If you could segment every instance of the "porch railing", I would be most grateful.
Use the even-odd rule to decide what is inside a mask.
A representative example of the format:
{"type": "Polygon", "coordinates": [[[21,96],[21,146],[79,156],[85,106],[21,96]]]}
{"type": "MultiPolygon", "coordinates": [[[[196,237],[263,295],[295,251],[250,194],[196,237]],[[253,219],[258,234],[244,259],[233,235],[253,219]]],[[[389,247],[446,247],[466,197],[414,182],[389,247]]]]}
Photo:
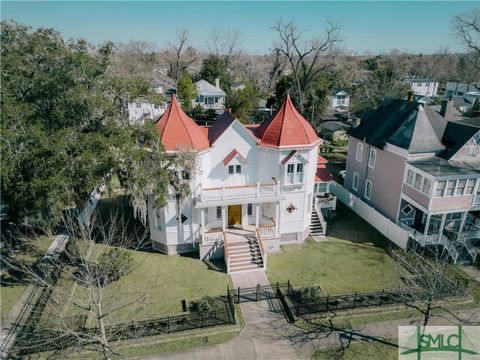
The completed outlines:
{"type": "Polygon", "coordinates": [[[456,261],[457,262],[459,255],[459,254],[452,242],[444,235],[440,235],[440,244],[444,246],[445,250],[446,248],[448,252],[452,259],[455,265],[456,261]]]}
{"type": "Polygon", "coordinates": [[[462,233],[459,237],[459,241],[464,245],[467,251],[472,258],[473,264],[475,261],[477,256],[477,252],[475,248],[472,244],[467,234],[466,233],[462,233]]]}
{"type": "Polygon", "coordinates": [[[228,250],[228,246],[226,234],[227,233],[223,232],[224,244],[224,259],[227,269],[227,274],[231,273],[230,272],[230,260],[228,250]]]}
{"type": "Polygon", "coordinates": [[[224,240],[224,232],[222,231],[208,231],[210,232],[205,232],[202,236],[202,245],[206,245],[218,243],[222,243],[224,240]]]}
{"type": "Polygon", "coordinates": [[[257,228],[259,236],[262,238],[272,238],[276,237],[276,224],[274,219],[272,218],[271,217],[272,225],[261,225],[257,228]]]}
{"type": "Polygon", "coordinates": [[[319,204],[319,201],[315,201],[314,204],[314,211],[316,212],[322,227],[324,235],[325,234],[327,234],[327,223],[324,218],[322,213],[321,208],[319,204]]]}
{"type": "Polygon", "coordinates": [[[266,269],[267,267],[267,253],[265,248],[264,250],[264,245],[262,241],[262,238],[259,231],[259,228],[257,228],[256,231],[256,239],[258,243],[260,251],[260,253],[262,257],[263,264],[263,268],[266,269]]]}
{"type": "Polygon", "coordinates": [[[317,196],[317,198],[316,198],[319,205],[319,208],[326,208],[333,207],[336,202],[336,197],[330,194],[328,197],[317,196]]]}
{"type": "Polygon", "coordinates": [[[200,188],[200,201],[213,201],[232,200],[246,198],[254,198],[274,196],[280,195],[280,183],[278,180],[276,183],[262,184],[259,183],[255,184],[240,186],[224,186],[220,188],[200,188]]]}

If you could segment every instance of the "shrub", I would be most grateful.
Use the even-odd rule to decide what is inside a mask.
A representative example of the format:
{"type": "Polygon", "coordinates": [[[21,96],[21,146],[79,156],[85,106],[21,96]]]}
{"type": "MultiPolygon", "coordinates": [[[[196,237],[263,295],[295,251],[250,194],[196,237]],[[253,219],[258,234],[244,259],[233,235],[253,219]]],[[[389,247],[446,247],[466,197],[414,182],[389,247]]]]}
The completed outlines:
{"type": "Polygon", "coordinates": [[[192,303],[191,310],[192,312],[201,313],[210,312],[216,310],[218,310],[219,306],[218,302],[215,298],[208,296],[206,296],[201,299],[197,301],[192,303]]]}

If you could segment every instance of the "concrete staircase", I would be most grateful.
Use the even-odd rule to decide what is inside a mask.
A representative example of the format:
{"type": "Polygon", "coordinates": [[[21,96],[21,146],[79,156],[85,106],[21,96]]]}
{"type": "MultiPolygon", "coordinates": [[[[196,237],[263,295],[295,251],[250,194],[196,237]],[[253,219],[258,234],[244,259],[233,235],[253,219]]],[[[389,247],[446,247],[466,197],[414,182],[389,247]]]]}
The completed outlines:
{"type": "Polygon", "coordinates": [[[228,252],[230,260],[230,273],[245,271],[255,270],[263,268],[263,260],[260,251],[258,243],[254,240],[245,237],[245,241],[231,242],[227,244],[228,248],[228,252]]]}
{"type": "Polygon", "coordinates": [[[318,236],[325,235],[325,233],[321,222],[318,214],[316,210],[314,205],[312,205],[311,221],[310,230],[310,235],[314,236],[318,236]]]}

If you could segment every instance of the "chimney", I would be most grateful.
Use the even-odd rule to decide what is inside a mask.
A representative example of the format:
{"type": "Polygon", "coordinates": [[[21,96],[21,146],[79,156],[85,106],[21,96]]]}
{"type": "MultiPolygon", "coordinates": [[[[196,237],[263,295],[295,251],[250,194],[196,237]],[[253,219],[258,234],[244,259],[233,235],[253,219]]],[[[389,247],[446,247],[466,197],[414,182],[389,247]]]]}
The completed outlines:
{"type": "Polygon", "coordinates": [[[451,121],[453,119],[454,105],[453,101],[450,95],[449,99],[443,100],[442,103],[440,111],[440,115],[442,115],[447,121],[451,121]]]}
{"type": "Polygon", "coordinates": [[[409,102],[413,101],[414,98],[413,93],[412,91],[409,91],[407,95],[407,102],[409,102]]]}
{"type": "Polygon", "coordinates": [[[215,87],[220,88],[220,79],[219,78],[215,78],[215,87]]]}

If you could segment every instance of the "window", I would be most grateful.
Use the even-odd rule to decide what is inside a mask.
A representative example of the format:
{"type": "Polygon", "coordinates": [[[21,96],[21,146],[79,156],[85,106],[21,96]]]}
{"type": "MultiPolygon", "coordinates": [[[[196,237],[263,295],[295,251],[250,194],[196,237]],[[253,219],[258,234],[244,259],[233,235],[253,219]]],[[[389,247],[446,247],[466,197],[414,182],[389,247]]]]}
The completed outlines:
{"type": "Polygon", "coordinates": [[[356,160],[360,162],[362,161],[363,151],[363,144],[361,143],[357,143],[357,149],[356,156],[356,160]]]}
{"type": "Polygon", "coordinates": [[[359,180],[359,174],[355,172],[354,171],[353,180],[352,186],[354,190],[358,190],[359,180]]]}
{"type": "Polygon", "coordinates": [[[302,163],[298,163],[297,165],[296,182],[298,183],[302,183],[303,181],[303,165],[302,163]]]}
{"type": "Polygon", "coordinates": [[[188,221],[188,217],[186,217],[182,212],[179,218],[178,216],[176,219],[178,223],[180,217],[181,221],[182,224],[186,222],[187,219],[188,221]]]}
{"type": "Polygon", "coordinates": [[[375,168],[376,158],[377,151],[374,149],[370,149],[369,159],[368,166],[372,169],[374,169],[375,168]]]}
{"type": "Polygon", "coordinates": [[[365,192],[364,194],[365,198],[370,200],[371,196],[372,188],[372,182],[370,180],[366,180],[365,188],[365,192]]]}
{"type": "Polygon", "coordinates": [[[457,187],[455,191],[455,195],[463,195],[466,185],[467,180],[465,179],[460,179],[462,180],[458,180],[457,187]]]}
{"type": "Polygon", "coordinates": [[[288,207],[285,209],[287,213],[291,214],[296,210],[298,209],[291,203],[290,203],[288,207]]]}
{"type": "Polygon", "coordinates": [[[423,193],[428,195],[430,193],[431,185],[431,180],[425,178],[423,183],[422,190],[423,193]]]}
{"type": "Polygon", "coordinates": [[[235,170],[236,173],[239,174],[241,173],[241,165],[236,165],[235,170]]]}
{"type": "Polygon", "coordinates": [[[421,186],[423,178],[420,174],[415,174],[415,178],[414,187],[415,189],[420,190],[421,188],[421,186]]]}
{"type": "Polygon", "coordinates": [[[233,165],[229,165],[228,170],[229,174],[234,174],[234,167],[233,165]]]}
{"type": "Polygon", "coordinates": [[[402,210],[402,213],[408,216],[414,209],[413,208],[411,205],[407,204],[402,210]]]}
{"type": "Polygon", "coordinates": [[[252,216],[253,212],[253,205],[251,204],[247,204],[247,214],[248,216],[252,216]]]}
{"type": "Polygon", "coordinates": [[[446,219],[448,221],[457,220],[461,219],[462,214],[461,212],[457,212],[455,213],[451,213],[447,214],[446,219]]]}
{"type": "Polygon", "coordinates": [[[181,174],[183,180],[190,180],[190,173],[186,171],[182,171],[181,174]]]}
{"type": "Polygon", "coordinates": [[[475,179],[468,179],[467,183],[466,188],[465,194],[473,194],[473,192],[475,185],[475,179]]]}
{"type": "Polygon", "coordinates": [[[217,206],[216,209],[216,217],[217,219],[221,219],[222,217],[222,208],[221,206],[217,206]]]}
{"type": "Polygon", "coordinates": [[[446,185],[446,181],[440,181],[437,183],[437,187],[435,193],[435,197],[443,197],[444,192],[446,185]]]}
{"type": "Polygon", "coordinates": [[[456,183],[456,180],[452,180],[448,181],[447,187],[445,192],[445,196],[453,196],[456,183]]]}
{"type": "Polygon", "coordinates": [[[320,183],[315,183],[314,188],[314,193],[318,194],[319,193],[326,193],[328,190],[328,183],[324,182],[320,183]]]}
{"type": "Polygon", "coordinates": [[[303,163],[297,163],[295,164],[288,164],[287,166],[286,183],[289,184],[298,183],[302,183],[303,181],[303,163]]]}
{"type": "Polygon", "coordinates": [[[289,174],[293,174],[294,172],[294,164],[288,164],[287,169],[287,173],[289,174]]]}
{"type": "Polygon", "coordinates": [[[412,186],[413,186],[413,182],[414,172],[412,170],[408,170],[407,174],[407,178],[406,180],[407,184],[411,185],[412,186]]]}

